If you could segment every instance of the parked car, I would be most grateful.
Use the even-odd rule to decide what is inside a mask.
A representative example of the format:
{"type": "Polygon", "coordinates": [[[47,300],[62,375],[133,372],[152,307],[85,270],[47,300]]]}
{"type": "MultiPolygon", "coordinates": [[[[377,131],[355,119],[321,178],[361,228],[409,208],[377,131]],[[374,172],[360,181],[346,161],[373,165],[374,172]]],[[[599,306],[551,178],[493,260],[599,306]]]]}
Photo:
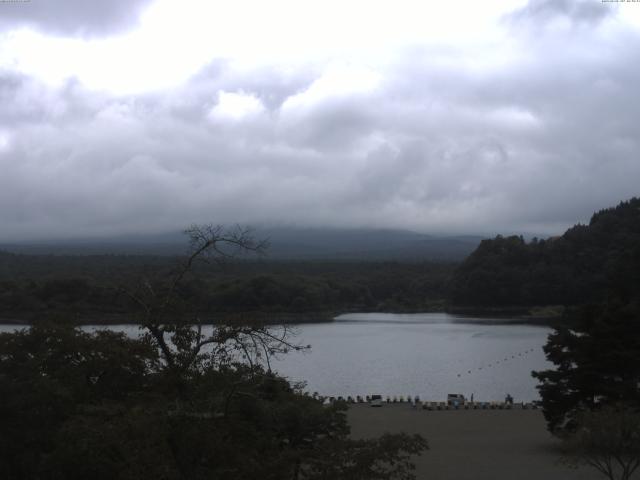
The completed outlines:
{"type": "Polygon", "coordinates": [[[448,394],[447,397],[447,404],[450,406],[462,406],[464,405],[466,400],[463,394],[448,394]]]}

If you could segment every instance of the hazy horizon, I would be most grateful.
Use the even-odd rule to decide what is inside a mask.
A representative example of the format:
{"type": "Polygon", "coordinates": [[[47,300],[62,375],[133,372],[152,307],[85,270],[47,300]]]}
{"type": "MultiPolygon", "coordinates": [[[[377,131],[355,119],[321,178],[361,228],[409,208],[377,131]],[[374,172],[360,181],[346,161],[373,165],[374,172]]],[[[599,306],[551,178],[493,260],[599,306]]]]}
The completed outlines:
{"type": "MultiPolygon", "coordinates": [[[[533,232],[501,231],[459,233],[455,232],[422,232],[410,229],[363,227],[355,227],[310,226],[286,224],[219,224],[224,228],[233,229],[237,227],[246,228],[251,231],[252,236],[266,238],[274,234],[278,237],[297,234],[310,235],[317,233],[324,235],[335,235],[338,239],[341,235],[368,234],[393,235],[407,236],[414,235],[418,238],[444,239],[465,238],[475,239],[486,238],[492,238],[498,235],[507,236],[522,236],[526,239],[537,238],[547,238],[562,235],[564,231],[551,233],[550,235],[533,232]]],[[[125,243],[129,242],[140,243],[155,241],[162,243],[180,243],[186,241],[185,229],[188,225],[184,228],[156,231],[137,231],[109,234],[98,234],[90,235],[73,234],[57,236],[28,237],[9,240],[0,239],[0,245],[64,245],[78,243],[125,243]]]]}

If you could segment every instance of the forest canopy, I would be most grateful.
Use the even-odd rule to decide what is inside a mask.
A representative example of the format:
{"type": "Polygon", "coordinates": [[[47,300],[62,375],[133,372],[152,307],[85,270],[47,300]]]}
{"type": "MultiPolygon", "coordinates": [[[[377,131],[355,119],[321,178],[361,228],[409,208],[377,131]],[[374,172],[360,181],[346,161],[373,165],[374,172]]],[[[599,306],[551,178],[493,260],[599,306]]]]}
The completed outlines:
{"type": "Polygon", "coordinates": [[[588,225],[576,225],[568,230],[561,236],[544,240],[535,238],[527,243],[522,236],[498,236],[494,239],[482,241],[476,250],[456,269],[451,281],[450,300],[453,305],[486,307],[508,306],[563,305],[577,305],[604,299],[610,290],[614,289],[622,294],[628,295],[639,285],[640,265],[640,198],[633,198],[614,207],[602,210],[593,215],[588,225]]]}

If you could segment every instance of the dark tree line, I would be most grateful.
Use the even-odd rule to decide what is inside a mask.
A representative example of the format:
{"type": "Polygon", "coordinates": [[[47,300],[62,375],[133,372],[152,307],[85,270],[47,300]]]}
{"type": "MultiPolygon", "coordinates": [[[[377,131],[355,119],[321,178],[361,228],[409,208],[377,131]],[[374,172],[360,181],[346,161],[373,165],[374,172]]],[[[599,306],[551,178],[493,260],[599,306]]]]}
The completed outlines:
{"type": "MultiPolygon", "coordinates": [[[[274,313],[284,312],[293,313],[387,310],[403,311],[442,308],[446,294],[446,284],[453,267],[449,264],[428,263],[318,262],[280,262],[231,260],[220,267],[205,264],[195,266],[198,275],[184,280],[180,285],[179,293],[194,310],[202,314],[251,312],[274,313]]],[[[19,318],[33,322],[56,312],[78,317],[99,318],[101,314],[128,315],[136,306],[117,286],[123,282],[135,282],[140,271],[150,276],[168,275],[176,258],[101,256],[84,258],[84,263],[77,261],[77,257],[48,257],[0,254],[0,266],[4,265],[0,270],[0,317],[19,318]]]]}
{"type": "Polygon", "coordinates": [[[602,210],[593,215],[588,225],[576,225],[565,232],[562,236],[545,240],[533,239],[530,243],[517,236],[505,237],[499,236],[492,240],[486,240],[456,269],[451,282],[451,302],[455,305],[488,307],[507,306],[560,305],[578,305],[596,301],[603,301],[611,291],[615,290],[618,294],[628,293],[640,269],[640,199],[634,198],[613,208],[602,210]]]}

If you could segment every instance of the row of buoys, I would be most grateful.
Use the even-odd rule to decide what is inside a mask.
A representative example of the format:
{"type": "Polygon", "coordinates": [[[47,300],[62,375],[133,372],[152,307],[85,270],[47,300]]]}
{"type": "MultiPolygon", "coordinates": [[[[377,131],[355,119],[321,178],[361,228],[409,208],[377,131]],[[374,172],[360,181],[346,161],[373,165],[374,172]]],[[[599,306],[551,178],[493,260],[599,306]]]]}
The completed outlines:
{"type": "MultiPolygon", "coordinates": [[[[467,370],[467,374],[471,374],[475,370],[480,371],[484,368],[491,368],[498,365],[502,362],[506,362],[512,359],[516,359],[516,357],[521,357],[529,354],[535,351],[534,347],[520,352],[518,352],[511,355],[507,355],[503,360],[497,360],[493,362],[488,364],[484,367],[482,366],[472,369],[467,370]]],[[[456,377],[460,377],[463,375],[459,372],[456,377]]]]}

